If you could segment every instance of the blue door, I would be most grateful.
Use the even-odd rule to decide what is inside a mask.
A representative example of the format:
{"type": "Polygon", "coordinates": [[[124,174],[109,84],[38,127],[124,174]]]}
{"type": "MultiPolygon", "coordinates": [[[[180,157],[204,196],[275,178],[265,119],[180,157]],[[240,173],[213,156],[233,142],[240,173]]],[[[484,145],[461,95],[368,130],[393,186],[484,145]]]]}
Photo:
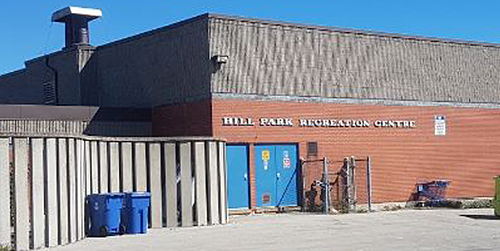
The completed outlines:
{"type": "Polygon", "coordinates": [[[276,145],[276,153],[277,161],[276,159],[277,175],[277,193],[278,197],[277,206],[297,206],[297,193],[298,195],[297,186],[297,154],[296,145],[276,145]]]}
{"type": "Polygon", "coordinates": [[[248,149],[247,145],[235,145],[227,144],[226,149],[226,156],[227,178],[227,185],[228,207],[231,208],[248,208],[249,206],[248,172],[248,149]]]}
{"type": "Polygon", "coordinates": [[[258,207],[267,206],[293,206],[297,205],[297,149],[295,144],[282,144],[278,145],[255,145],[255,168],[256,204],[258,207]]]}
{"type": "Polygon", "coordinates": [[[255,161],[255,177],[256,205],[257,207],[274,206],[276,205],[276,178],[275,155],[275,147],[272,145],[256,145],[254,149],[255,161]]]}

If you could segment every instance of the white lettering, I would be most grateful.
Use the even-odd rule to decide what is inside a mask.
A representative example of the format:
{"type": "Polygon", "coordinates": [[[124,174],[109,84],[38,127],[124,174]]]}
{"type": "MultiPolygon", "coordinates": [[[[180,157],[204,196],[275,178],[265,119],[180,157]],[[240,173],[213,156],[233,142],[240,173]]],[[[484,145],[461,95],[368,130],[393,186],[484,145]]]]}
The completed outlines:
{"type": "Polygon", "coordinates": [[[267,126],[269,121],[269,119],[265,118],[260,118],[260,125],[263,126],[267,126]]]}
{"type": "Polygon", "coordinates": [[[276,121],[276,125],[281,126],[285,126],[284,119],[282,118],[278,118],[276,121]]]}
{"type": "Polygon", "coordinates": [[[226,126],[233,125],[233,118],[229,117],[224,117],[222,118],[223,120],[223,126],[226,126]]]}
{"type": "Polygon", "coordinates": [[[252,119],[251,118],[247,118],[247,122],[246,120],[247,125],[252,126],[256,124],[252,121],[252,119]]]}
{"type": "Polygon", "coordinates": [[[322,126],[325,127],[329,127],[330,125],[330,121],[326,119],[323,119],[322,122],[322,126]]]}
{"type": "Polygon", "coordinates": [[[223,117],[222,120],[223,120],[222,123],[223,126],[253,126],[254,124],[251,118],[233,117],[223,117]]]}
{"type": "Polygon", "coordinates": [[[269,121],[269,125],[274,126],[276,126],[276,120],[274,118],[270,118],[269,121]]]}

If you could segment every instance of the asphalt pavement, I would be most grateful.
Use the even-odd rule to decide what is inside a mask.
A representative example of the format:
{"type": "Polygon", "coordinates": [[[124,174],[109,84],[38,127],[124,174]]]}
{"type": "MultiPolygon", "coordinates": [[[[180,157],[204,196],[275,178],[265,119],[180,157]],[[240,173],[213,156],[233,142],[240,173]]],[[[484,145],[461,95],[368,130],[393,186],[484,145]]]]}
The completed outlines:
{"type": "Polygon", "coordinates": [[[357,214],[328,215],[293,213],[238,216],[230,217],[230,224],[218,226],[159,229],[150,229],[146,235],[127,235],[103,238],[88,238],[77,243],[52,249],[57,251],[70,250],[118,250],[122,251],[133,250],[145,251],[150,250],[250,250],[299,250],[303,251],[338,250],[344,251],[433,250],[443,250],[447,251],[458,250],[477,251],[500,250],[500,219],[495,217],[492,209],[473,209],[463,210],[442,209],[438,210],[406,210],[357,214]]]}

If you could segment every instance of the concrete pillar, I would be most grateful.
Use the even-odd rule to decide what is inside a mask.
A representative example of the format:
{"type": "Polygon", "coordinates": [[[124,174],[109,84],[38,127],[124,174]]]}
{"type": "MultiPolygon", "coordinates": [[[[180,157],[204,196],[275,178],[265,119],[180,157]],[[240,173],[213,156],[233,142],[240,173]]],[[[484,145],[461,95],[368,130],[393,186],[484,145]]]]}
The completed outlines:
{"type": "Polygon", "coordinates": [[[57,173],[57,139],[53,138],[47,138],[46,141],[46,158],[47,162],[46,173],[46,193],[45,195],[47,204],[46,205],[46,243],[49,247],[53,247],[58,245],[59,232],[58,207],[57,173]]]}
{"type": "Polygon", "coordinates": [[[77,193],[76,182],[76,148],[74,139],[68,139],[68,181],[69,203],[69,242],[74,242],[77,240],[76,233],[77,232],[76,225],[77,212],[76,209],[76,197],[77,193]]]}
{"type": "Polygon", "coordinates": [[[147,191],[147,178],[146,157],[146,144],[144,143],[135,143],[134,147],[135,149],[135,185],[136,191],[142,192],[147,191]]]}
{"type": "Polygon", "coordinates": [[[98,146],[98,142],[94,141],[90,141],[91,154],[91,162],[90,160],[91,166],[91,194],[99,193],[99,183],[100,181],[99,176],[100,178],[99,169],[98,146]]]}
{"type": "Polygon", "coordinates": [[[121,178],[122,182],[122,191],[125,192],[132,192],[133,190],[133,184],[132,155],[132,143],[130,142],[125,142],[121,144],[121,149],[122,155],[121,153],[122,161],[122,172],[121,170],[122,176],[121,178]]]}
{"type": "Polygon", "coordinates": [[[24,138],[14,138],[14,147],[15,189],[15,238],[17,250],[25,250],[29,249],[30,245],[29,230],[30,232],[30,214],[29,191],[30,187],[28,181],[29,181],[28,172],[29,150],[28,139],[24,138]]]}
{"type": "Polygon", "coordinates": [[[9,167],[10,163],[9,150],[9,138],[0,138],[0,193],[5,199],[0,199],[0,245],[10,245],[11,240],[10,219],[10,199],[6,199],[10,196],[10,176],[9,167]]]}
{"type": "Polygon", "coordinates": [[[149,143],[149,176],[150,184],[149,191],[151,194],[150,208],[151,220],[151,228],[162,228],[162,212],[161,173],[161,147],[160,143],[149,143]]]}
{"type": "Polygon", "coordinates": [[[202,226],[207,225],[207,208],[206,185],[206,170],[205,147],[205,142],[196,142],[194,147],[194,151],[193,155],[195,159],[195,189],[196,221],[198,226],[202,226]]]}
{"type": "Polygon", "coordinates": [[[111,142],[112,143],[109,143],[110,150],[110,154],[109,158],[110,160],[110,171],[109,176],[111,192],[119,192],[120,190],[120,170],[119,172],[120,167],[119,160],[120,162],[119,149],[119,143],[117,142],[111,142]]]}
{"type": "Polygon", "coordinates": [[[209,225],[214,225],[220,223],[219,216],[219,189],[218,166],[217,142],[208,142],[208,154],[207,177],[207,197],[208,195],[207,201],[208,215],[209,215],[208,219],[209,225]]]}
{"type": "Polygon", "coordinates": [[[166,227],[174,227],[178,226],[177,211],[177,182],[176,159],[176,148],[175,143],[165,143],[164,146],[165,180],[164,188],[165,208],[163,217],[166,219],[166,227]]]}
{"type": "Polygon", "coordinates": [[[76,174],[76,189],[77,187],[76,203],[77,211],[76,209],[77,223],[77,230],[76,232],[77,240],[80,240],[84,238],[84,194],[85,190],[83,176],[84,173],[83,168],[84,155],[83,150],[84,150],[83,145],[83,141],[80,139],[76,139],[76,160],[77,165],[76,174]]]}
{"type": "Polygon", "coordinates": [[[107,142],[99,142],[99,149],[100,155],[99,153],[100,171],[100,193],[106,193],[109,191],[108,188],[108,146],[107,142]]]}
{"type": "Polygon", "coordinates": [[[84,167],[85,173],[84,177],[85,185],[85,196],[86,196],[92,193],[92,189],[91,174],[92,168],[90,144],[90,142],[86,140],[83,141],[84,147],[84,167]]]}
{"type": "Polygon", "coordinates": [[[58,168],[59,190],[59,197],[58,206],[60,214],[59,221],[60,227],[59,236],[59,240],[60,244],[64,245],[69,242],[68,236],[69,237],[69,222],[68,191],[67,180],[68,176],[67,173],[68,168],[67,143],[67,139],[61,137],[58,141],[58,168]]]}
{"type": "MultiPolygon", "coordinates": [[[[35,139],[32,139],[32,192],[32,240],[33,248],[37,249],[45,247],[45,231],[44,200],[44,144],[43,139],[39,138],[35,139]]],[[[1,161],[2,156],[0,156],[1,161]]],[[[1,148],[0,151],[1,154],[1,148]]]]}
{"type": "Polygon", "coordinates": [[[227,222],[228,215],[227,204],[227,193],[226,189],[227,185],[226,180],[225,155],[225,143],[223,142],[218,142],[218,161],[219,179],[220,185],[219,183],[220,198],[219,202],[220,208],[219,206],[220,212],[220,223],[222,224],[226,224],[227,222]]]}
{"type": "Polygon", "coordinates": [[[193,226],[193,182],[191,160],[191,145],[188,141],[184,143],[180,143],[179,149],[180,151],[180,159],[181,181],[181,226],[193,226]]]}

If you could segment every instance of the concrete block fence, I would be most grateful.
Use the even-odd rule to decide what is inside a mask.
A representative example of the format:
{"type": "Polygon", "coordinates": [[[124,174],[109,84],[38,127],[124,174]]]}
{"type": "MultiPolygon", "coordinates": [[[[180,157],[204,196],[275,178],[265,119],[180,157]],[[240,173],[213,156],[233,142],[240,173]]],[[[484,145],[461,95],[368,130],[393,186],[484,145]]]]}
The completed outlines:
{"type": "Polygon", "coordinates": [[[65,245],[85,238],[85,198],[88,194],[114,192],[147,191],[151,193],[149,224],[151,228],[224,224],[227,222],[226,174],[225,165],[225,142],[211,138],[118,138],[81,136],[77,137],[62,137],[22,136],[10,137],[0,136],[0,244],[19,250],[24,250],[65,245]]]}

